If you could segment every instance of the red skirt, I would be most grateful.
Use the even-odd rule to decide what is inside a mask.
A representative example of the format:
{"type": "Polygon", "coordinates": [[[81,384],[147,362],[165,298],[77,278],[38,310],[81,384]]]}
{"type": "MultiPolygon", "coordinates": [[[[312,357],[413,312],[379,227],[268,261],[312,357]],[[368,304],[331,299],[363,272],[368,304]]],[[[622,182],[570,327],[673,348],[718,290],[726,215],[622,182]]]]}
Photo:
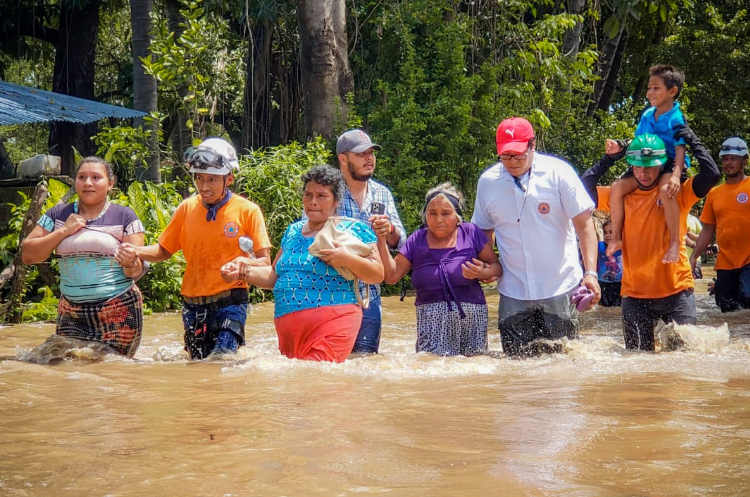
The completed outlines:
{"type": "Polygon", "coordinates": [[[280,352],[288,357],[307,360],[335,362],[339,363],[345,361],[351,352],[355,343],[362,320],[362,311],[359,305],[353,304],[328,306],[293,312],[274,319],[275,327],[278,335],[280,352]]]}

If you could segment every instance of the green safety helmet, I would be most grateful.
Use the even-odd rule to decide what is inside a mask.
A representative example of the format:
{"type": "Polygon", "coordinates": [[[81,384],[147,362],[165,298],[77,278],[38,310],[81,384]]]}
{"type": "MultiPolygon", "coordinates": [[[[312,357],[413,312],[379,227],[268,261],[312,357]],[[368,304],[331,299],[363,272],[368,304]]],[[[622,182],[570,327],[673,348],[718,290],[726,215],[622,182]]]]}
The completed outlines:
{"type": "Polygon", "coordinates": [[[665,145],[662,139],[655,135],[651,134],[642,134],[635,137],[629,146],[626,153],[626,160],[630,165],[638,167],[659,167],[667,163],[668,158],[665,145]]]}

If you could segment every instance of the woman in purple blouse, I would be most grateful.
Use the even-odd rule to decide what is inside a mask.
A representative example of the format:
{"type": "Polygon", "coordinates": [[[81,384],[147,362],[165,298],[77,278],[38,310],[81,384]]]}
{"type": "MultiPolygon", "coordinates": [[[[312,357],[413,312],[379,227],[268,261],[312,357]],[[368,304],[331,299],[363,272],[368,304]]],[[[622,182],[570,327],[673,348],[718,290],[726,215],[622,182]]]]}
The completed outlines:
{"type": "Polygon", "coordinates": [[[394,259],[390,254],[385,237],[378,235],[378,247],[385,271],[385,283],[394,284],[412,269],[412,283],[416,291],[417,323],[416,352],[423,351],[445,356],[456,355],[472,356],[484,353],[487,348],[487,334],[488,314],[486,302],[479,280],[493,279],[502,276],[502,268],[485,234],[474,224],[463,222],[462,213],[464,207],[463,196],[449,183],[445,183],[427,192],[422,215],[424,227],[411,234],[394,259]]]}

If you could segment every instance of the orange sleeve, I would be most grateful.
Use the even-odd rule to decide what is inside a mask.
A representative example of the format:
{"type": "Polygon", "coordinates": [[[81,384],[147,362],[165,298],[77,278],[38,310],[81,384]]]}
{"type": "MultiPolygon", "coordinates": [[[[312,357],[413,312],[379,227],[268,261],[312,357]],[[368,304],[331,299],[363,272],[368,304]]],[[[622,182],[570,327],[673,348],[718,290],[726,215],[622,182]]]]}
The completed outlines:
{"type": "Polygon", "coordinates": [[[178,252],[182,248],[180,240],[183,225],[187,210],[186,199],[180,203],[168,225],[159,237],[158,242],[161,246],[171,254],[178,252]]]}
{"type": "Polygon", "coordinates": [[[716,219],[713,206],[714,200],[714,193],[717,188],[713,188],[709,193],[706,198],[704,205],[703,210],[700,217],[701,222],[707,224],[716,225],[716,219]]]}
{"type": "Polygon", "coordinates": [[[699,201],[700,199],[695,193],[693,189],[693,184],[695,177],[691,177],[681,185],[679,193],[678,192],[679,198],[678,199],[681,205],[681,211],[684,210],[689,212],[693,205],[699,201]]]}
{"type": "Polygon", "coordinates": [[[610,186],[597,186],[597,190],[598,202],[596,208],[601,210],[608,211],[610,210],[610,186]]]}

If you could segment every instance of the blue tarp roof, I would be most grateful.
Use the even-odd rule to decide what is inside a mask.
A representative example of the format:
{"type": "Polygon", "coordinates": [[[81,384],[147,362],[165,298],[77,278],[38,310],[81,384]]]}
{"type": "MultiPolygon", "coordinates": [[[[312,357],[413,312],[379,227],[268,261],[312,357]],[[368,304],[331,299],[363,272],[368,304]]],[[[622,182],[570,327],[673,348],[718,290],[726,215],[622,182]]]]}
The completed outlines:
{"type": "Polygon", "coordinates": [[[110,117],[121,118],[145,117],[146,113],[126,108],[66,95],[13,84],[0,81],[0,126],[38,122],[55,121],[61,121],[85,124],[110,117]]]}

